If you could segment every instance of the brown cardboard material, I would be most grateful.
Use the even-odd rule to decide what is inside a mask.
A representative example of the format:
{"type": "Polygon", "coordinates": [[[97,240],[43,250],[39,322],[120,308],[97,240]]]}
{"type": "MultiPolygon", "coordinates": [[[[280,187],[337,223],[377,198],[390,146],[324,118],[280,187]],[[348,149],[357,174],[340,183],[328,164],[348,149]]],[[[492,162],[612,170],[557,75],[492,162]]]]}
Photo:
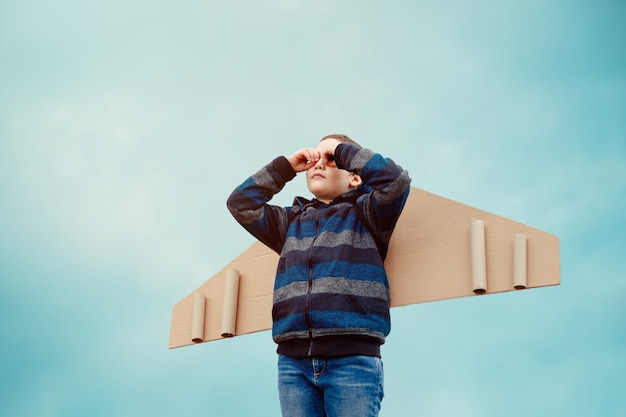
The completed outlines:
{"type": "Polygon", "coordinates": [[[240,278],[239,271],[232,268],[226,271],[223,308],[222,317],[221,337],[233,337],[236,333],[236,320],[238,305],[238,297],[240,278]]]}
{"type": "Polygon", "coordinates": [[[191,328],[191,341],[194,343],[201,343],[204,339],[205,316],[206,298],[203,293],[198,292],[193,293],[193,308],[191,328]]]}
{"type": "Polygon", "coordinates": [[[485,230],[484,221],[476,219],[472,219],[470,223],[470,240],[471,262],[472,289],[475,294],[482,294],[486,293],[487,289],[486,253],[485,240],[485,230]]]}
{"type": "MultiPolygon", "coordinates": [[[[521,256],[521,249],[515,249],[516,234],[525,234],[525,261],[526,289],[560,284],[560,258],[558,237],[518,222],[412,187],[408,201],[394,232],[385,266],[389,276],[392,307],[463,297],[473,296],[471,235],[472,219],[481,220],[483,227],[486,293],[491,294],[514,290],[517,280],[515,270],[522,268],[517,256],[521,256]]],[[[206,294],[204,341],[223,339],[221,326],[224,307],[225,279],[228,270],[237,269],[240,277],[236,313],[235,335],[241,335],[270,329],[273,285],[278,255],[262,244],[258,242],[251,246],[198,288],[174,306],[170,334],[169,347],[174,348],[193,344],[191,336],[194,292],[206,294]]]]}
{"type": "Polygon", "coordinates": [[[515,289],[525,289],[527,286],[527,239],[525,233],[518,233],[515,235],[514,246],[514,280],[513,284],[515,289]]]}

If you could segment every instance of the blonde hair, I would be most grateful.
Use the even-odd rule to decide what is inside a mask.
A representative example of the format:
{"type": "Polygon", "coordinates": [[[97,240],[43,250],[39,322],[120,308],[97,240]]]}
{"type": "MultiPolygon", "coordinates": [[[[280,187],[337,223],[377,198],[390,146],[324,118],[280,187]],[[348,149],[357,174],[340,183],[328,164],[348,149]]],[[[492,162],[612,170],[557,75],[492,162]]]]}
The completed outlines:
{"type": "Polygon", "coordinates": [[[322,138],[320,141],[321,142],[327,139],[335,139],[342,143],[347,143],[356,145],[360,147],[361,147],[361,145],[346,135],[342,134],[331,134],[322,138]]]}

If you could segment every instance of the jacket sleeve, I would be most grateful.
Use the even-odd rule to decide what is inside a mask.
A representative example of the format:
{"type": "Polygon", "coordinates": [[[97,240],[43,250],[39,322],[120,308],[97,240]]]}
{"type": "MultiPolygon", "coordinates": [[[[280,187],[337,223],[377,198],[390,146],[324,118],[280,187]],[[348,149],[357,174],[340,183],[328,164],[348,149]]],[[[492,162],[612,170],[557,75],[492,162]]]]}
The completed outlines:
{"type": "Polygon", "coordinates": [[[407,171],[402,168],[393,161],[368,149],[351,144],[343,143],[337,146],[335,153],[335,159],[339,168],[358,173],[363,181],[363,185],[370,188],[369,192],[359,199],[358,206],[361,211],[361,217],[377,240],[384,246],[386,256],[386,249],[398,219],[403,209],[409,194],[411,179],[407,171]]]}
{"type": "Polygon", "coordinates": [[[227,207],[235,219],[250,233],[260,241],[279,254],[284,244],[288,225],[288,209],[283,207],[268,204],[272,197],[284,188],[285,184],[297,175],[285,157],[281,156],[275,159],[245,181],[234,190],[227,200],[227,207]]]}

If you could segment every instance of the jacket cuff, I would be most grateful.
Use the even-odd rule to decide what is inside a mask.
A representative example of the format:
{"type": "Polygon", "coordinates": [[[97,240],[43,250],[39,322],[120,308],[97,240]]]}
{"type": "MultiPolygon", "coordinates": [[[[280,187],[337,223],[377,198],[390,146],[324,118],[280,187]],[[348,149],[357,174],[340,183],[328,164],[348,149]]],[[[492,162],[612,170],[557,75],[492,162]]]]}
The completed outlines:
{"type": "Polygon", "coordinates": [[[350,166],[351,157],[347,162],[345,159],[350,157],[350,150],[352,147],[355,151],[353,155],[361,148],[353,144],[345,143],[341,143],[336,146],[335,152],[335,161],[338,168],[341,169],[351,171],[350,166]]]}
{"type": "Polygon", "coordinates": [[[276,170],[285,182],[292,180],[296,175],[296,173],[289,162],[285,156],[279,156],[272,161],[272,164],[276,170]]]}

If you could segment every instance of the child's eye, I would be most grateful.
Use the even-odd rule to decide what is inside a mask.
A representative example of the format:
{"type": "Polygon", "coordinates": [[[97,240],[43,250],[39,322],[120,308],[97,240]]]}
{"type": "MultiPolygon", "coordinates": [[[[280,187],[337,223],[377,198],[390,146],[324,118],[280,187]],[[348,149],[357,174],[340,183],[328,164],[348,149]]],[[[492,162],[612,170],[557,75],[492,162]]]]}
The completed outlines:
{"type": "Polygon", "coordinates": [[[330,162],[334,162],[335,160],[334,156],[330,155],[327,156],[327,161],[330,162]]]}

